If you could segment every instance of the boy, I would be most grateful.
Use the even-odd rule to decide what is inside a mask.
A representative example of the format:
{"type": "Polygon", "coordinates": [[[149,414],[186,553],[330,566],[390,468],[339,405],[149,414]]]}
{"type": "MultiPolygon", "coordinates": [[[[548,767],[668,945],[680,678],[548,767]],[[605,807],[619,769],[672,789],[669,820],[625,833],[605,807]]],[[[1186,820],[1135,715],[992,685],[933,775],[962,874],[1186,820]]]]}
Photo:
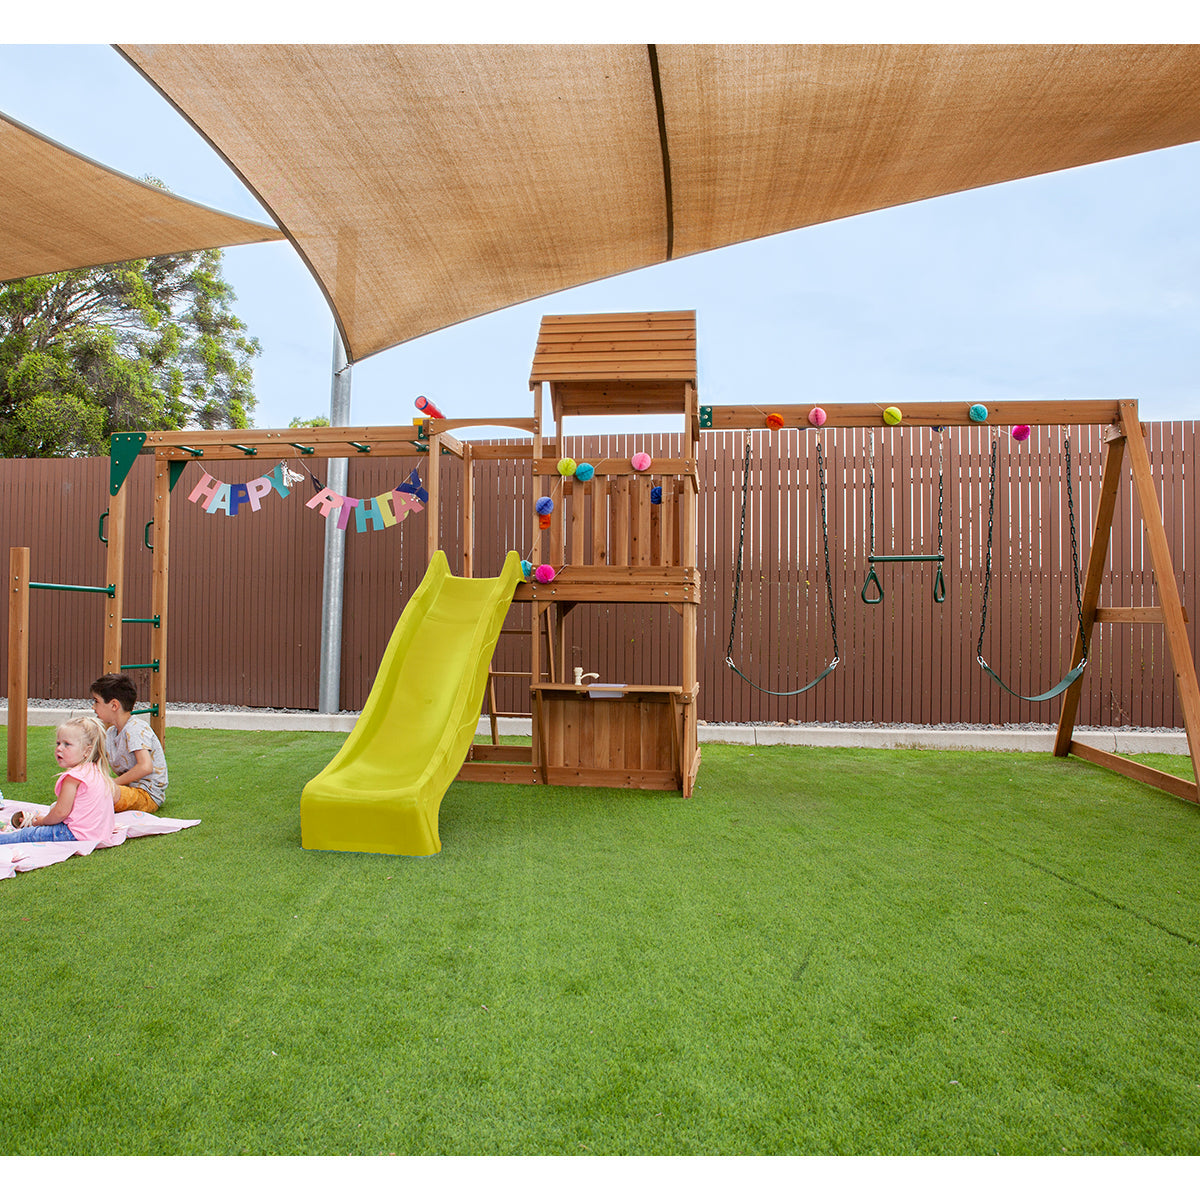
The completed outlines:
{"type": "Polygon", "coordinates": [[[113,810],[120,812],[132,810],[155,813],[164,802],[168,778],[166,761],[161,743],[148,724],[132,714],[137,697],[136,688],[127,675],[106,674],[95,681],[90,688],[95,716],[105,725],[107,754],[116,775],[117,792],[113,810]]]}

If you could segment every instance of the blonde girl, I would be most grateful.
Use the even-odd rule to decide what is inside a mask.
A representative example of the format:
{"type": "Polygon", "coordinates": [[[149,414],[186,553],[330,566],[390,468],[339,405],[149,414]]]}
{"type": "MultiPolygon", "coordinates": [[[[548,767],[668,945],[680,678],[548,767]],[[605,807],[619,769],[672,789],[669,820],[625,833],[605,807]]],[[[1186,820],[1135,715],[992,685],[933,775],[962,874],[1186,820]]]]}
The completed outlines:
{"type": "Polygon", "coordinates": [[[45,815],[28,816],[22,827],[0,835],[0,844],[40,842],[100,841],[114,832],[114,788],[105,747],[104,728],[94,716],[75,716],[59,726],[56,731],[55,758],[62,772],[55,785],[56,802],[45,815]]]}

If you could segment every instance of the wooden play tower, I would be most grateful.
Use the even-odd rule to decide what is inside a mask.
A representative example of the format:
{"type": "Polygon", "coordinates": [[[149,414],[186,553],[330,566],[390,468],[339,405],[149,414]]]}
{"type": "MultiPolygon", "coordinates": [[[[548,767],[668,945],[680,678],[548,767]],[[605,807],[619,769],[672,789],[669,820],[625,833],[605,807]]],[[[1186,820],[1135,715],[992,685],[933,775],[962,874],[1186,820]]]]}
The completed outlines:
{"type": "MultiPolygon", "coordinates": [[[[700,761],[697,740],[697,623],[699,596],[697,541],[699,408],[697,395],[695,312],[549,316],[543,319],[530,376],[534,413],[532,421],[505,422],[531,431],[531,445],[494,447],[491,452],[529,459],[533,494],[554,498],[554,507],[533,543],[531,566],[552,565],[556,578],[546,583],[533,578],[518,586],[515,601],[529,605],[532,746],[475,745],[459,777],[463,779],[680,790],[690,796],[700,761]],[[587,619],[587,606],[614,603],[668,605],[682,621],[674,682],[658,685],[574,682],[567,661],[567,628],[573,619],[587,619]],[[559,457],[567,417],[682,415],[687,458],[655,462],[641,471],[629,460],[597,460],[588,479],[559,457]],[[545,436],[541,418],[548,399],[554,424],[553,442],[545,436]]],[[[471,463],[480,450],[454,442],[448,447],[464,461],[465,568],[470,560],[471,463]]],[[[476,422],[434,420],[427,423],[431,454],[446,445],[448,429],[476,422]]],[[[430,486],[430,551],[437,526],[436,493],[430,486]]]]}

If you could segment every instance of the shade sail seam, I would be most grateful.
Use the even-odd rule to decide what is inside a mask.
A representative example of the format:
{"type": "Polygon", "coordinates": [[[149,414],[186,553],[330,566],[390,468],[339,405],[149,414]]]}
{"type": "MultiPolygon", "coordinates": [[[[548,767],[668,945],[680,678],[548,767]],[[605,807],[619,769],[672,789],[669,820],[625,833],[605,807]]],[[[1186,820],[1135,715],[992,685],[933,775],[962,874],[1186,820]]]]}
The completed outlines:
{"type": "Polygon", "coordinates": [[[669,146],[667,134],[664,102],[658,60],[657,49],[654,44],[647,44],[662,158],[666,231],[665,261],[670,261],[673,256],[674,228],[674,213],[669,146]]]}

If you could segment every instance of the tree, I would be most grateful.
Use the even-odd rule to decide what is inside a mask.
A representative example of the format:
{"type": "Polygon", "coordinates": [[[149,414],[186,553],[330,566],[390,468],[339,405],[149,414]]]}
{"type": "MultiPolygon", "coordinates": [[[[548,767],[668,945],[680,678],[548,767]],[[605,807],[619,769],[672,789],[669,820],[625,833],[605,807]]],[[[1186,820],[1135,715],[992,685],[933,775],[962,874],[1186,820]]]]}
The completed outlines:
{"type": "Polygon", "coordinates": [[[108,453],[108,441],[113,432],[186,428],[246,428],[255,404],[251,363],[261,348],[231,308],[236,295],[221,273],[222,251],[214,249],[35,277],[0,286],[0,457],[43,457],[108,453]]]}
{"type": "Polygon", "coordinates": [[[329,427],[330,422],[327,417],[318,415],[310,418],[303,418],[295,417],[289,423],[288,428],[318,428],[329,427]]]}

